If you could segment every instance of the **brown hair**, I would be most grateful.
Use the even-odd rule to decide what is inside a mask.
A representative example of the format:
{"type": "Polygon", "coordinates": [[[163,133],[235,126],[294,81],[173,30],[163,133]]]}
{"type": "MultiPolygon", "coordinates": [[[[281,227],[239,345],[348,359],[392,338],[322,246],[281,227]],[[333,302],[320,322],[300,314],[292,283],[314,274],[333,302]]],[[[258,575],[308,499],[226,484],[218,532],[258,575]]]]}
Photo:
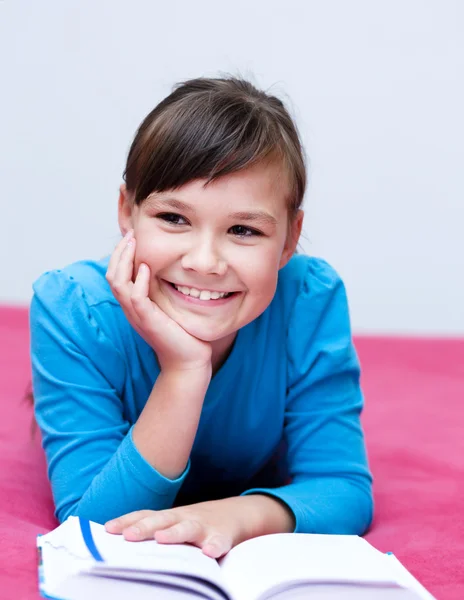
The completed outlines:
{"type": "Polygon", "coordinates": [[[302,203],[306,185],[306,171],[303,151],[297,129],[283,103],[276,97],[259,90],[248,81],[230,76],[225,78],[199,78],[186,81],[175,86],[174,91],[156,106],[141,123],[130,148],[124,174],[127,190],[134,194],[134,203],[139,205],[152,193],[177,188],[196,179],[206,179],[206,184],[224,175],[236,172],[264,160],[280,161],[286,172],[290,187],[287,199],[290,217],[295,216],[302,203]]]}

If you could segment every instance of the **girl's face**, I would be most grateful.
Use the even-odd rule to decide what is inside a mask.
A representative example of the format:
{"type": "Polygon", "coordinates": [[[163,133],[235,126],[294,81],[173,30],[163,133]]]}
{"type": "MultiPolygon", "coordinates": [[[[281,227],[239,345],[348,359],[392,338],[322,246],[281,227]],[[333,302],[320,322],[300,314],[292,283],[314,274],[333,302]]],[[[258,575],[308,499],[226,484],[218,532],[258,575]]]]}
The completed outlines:
{"type": "Polygon", "coordinates": [[[132,227],[136,241],[135,274],[143,261],[150,267],[151,276],[149,296],[162,310],[190,334],[202,340],[219,344],[233,340],[237,331],[260,315],[270,303],[276,290],[278,272],[288,261],[294,252],[301,230],[303,215],[302,210],[290,226],[288,221],[286,201],[286,180],[275,166],[261,164],[219,179],[203,187],[205,180],[195,180],[175,190],[152,194],[138,206],[134,206],[123,184],[119,201],[119,222],[122,234],[132,227]],[[217,299],[217,295],[225,292],[231,295],[217,299]]]}

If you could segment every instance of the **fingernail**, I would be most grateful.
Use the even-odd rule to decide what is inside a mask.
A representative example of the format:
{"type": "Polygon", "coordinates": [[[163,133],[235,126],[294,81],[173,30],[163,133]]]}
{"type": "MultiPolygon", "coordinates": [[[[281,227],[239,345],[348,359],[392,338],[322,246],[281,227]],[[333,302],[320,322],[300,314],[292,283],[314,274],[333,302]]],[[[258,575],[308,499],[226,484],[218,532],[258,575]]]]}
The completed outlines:
{"type": "Polygon", "coordinates": [[[133,229],[131,229],[126,232],[125,238],[127,241],[131,239],[133,236],[133,229]]]}
{"type": "Polygon", "coordinates": [[[130,532],[137,536],[140,536],[140,529],[137,527],[133,526],[129,528],[129,530],[130,532]]]}
{"type": "Polygon", "coordinates": [[[214,544],[208,544],[204,547],[204,551],[208,554],[207,555],[213,558],[218,558],[222,553],[222,549],[216,545],[214,544]]]}

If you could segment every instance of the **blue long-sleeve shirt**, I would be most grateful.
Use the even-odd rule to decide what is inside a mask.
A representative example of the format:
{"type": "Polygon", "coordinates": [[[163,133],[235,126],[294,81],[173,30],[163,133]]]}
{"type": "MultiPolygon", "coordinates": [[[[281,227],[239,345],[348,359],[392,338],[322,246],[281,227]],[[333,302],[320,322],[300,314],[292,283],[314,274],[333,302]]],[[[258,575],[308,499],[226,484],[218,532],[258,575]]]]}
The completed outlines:
{"type": "Polygon", "coordinates": [[[373,509],[371,483],[360,419],[363,402],[358,359],[352,343],[345,287],[337,274],[325,261],[296,254],[280,272],[276,293],[270,305],[259,317],[239,331],[230,355],[211,381],[207,391],[195,440],[186,470],[177,480],[167,479],[145,460],[133,442],[132,429],[149,397],[160,370],[154,351],[130,325],[105,278],[109,257],[99,261],[80,261],[60,270],[48,271],[35,282],[30,314],[32,377],[36,418],[41,430],[58,520],[77,514],[101,523],[131,511],[142,509],[158,510],[204,500],[253,493],[266,493],[286,503],[296,518],[296,532],[363,533],[371,522],[373,509]]]}

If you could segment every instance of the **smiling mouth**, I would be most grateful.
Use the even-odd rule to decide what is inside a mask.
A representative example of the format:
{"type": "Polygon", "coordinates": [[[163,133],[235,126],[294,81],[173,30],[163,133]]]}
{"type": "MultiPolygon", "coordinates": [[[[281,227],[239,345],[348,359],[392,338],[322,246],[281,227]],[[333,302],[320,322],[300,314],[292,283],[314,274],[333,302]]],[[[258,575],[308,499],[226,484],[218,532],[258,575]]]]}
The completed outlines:
{"type": "Polygon", "coordinates": [[[228,299],[235,295],[236,295],[240,292],[217,292],[201,291],[197,289],[193,288],[189,288],[185,286],[179,286],[169,281],[165,280],[166,283],[178,293],[182,295],[187,298],[195,300],[214,303],[219,301],[228,299]]]}

